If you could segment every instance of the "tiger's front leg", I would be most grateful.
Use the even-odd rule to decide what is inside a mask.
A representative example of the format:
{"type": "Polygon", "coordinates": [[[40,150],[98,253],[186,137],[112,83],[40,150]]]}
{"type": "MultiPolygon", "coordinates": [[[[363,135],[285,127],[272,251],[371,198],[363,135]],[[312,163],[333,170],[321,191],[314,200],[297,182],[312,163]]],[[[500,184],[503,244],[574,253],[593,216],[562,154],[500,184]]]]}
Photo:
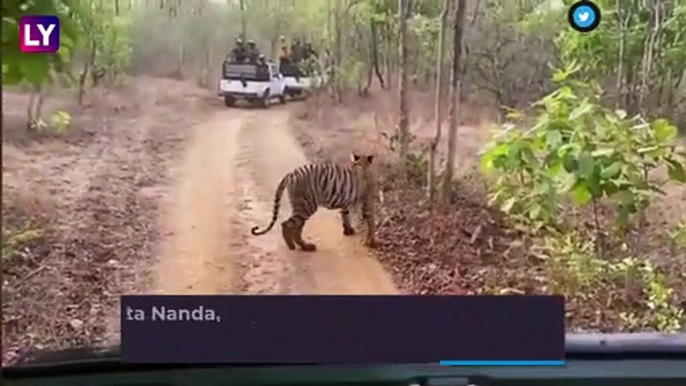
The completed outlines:
{"type": "Polygon", "coordinates": [[[347,209],[343,209],[340,211],[342,222],[343,230],[343,234],[347,236],[353,235],[355,234],[355,230],[352,225],[351,222],[349,209],[345,208],[347,209]]]}
{"type": "Polygon", "coordinates": [[[374,207],[373,203],[366,201],[362,206],[362,217],[366,224],[366,235],[364,245],[370,248],[376,248],[377,244],[375,237],[376,230],[375,227],[375,222],[374,207]]]}

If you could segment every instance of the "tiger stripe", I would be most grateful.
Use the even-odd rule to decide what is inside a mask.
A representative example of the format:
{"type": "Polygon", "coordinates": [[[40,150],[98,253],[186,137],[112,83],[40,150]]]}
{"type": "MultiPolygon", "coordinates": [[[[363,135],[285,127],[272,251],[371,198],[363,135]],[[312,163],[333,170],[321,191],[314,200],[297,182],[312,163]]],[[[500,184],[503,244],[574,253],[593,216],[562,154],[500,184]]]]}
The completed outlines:
{"type": "Polygon", "coordinates": [[[366,244],[374,247],[374,202],[376,186],[375,180],[370,168],[374,156],[360,156],[353,153],[351,165],[341,165],[329,163],[309,164],[299,167],[283,177],[276,189],[271,221],[265,229],[260,231],[258,226],[251,228],[252,235],[264,235],[274,227],[278,217],[283,193],[287,189],[292,209],[291,216],[281,224],[284,240],[290,249],[294,250],[297,244],[302,250],[311,251],[316,250],[316,245],[305,242],[302,238],[302,232],[304,225],[311,216],[321,207],[334,210],[340,210],[344,235],[351,235],[355,233],[350,221],[350,210],[361,207],[362,215],[367,224],[367,235],[366,244]]]}

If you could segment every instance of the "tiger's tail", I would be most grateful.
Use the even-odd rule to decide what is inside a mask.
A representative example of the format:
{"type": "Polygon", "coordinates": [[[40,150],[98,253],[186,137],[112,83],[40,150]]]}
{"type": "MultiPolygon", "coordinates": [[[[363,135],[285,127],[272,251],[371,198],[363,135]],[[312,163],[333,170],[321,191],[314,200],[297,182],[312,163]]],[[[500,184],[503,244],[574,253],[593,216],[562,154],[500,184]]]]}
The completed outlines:
{"type": "Polygon", "coordinates": [[[270,223],[266,229],[259,231],[259,226],[256,226],[251,229],[251,233],[256,236],[265,234],[271,230],[275,224],[278,217],[280,206],[281,198],[290,178],[290,173],[281,180],[276,190],[275,195],[272,218],[270,223]]]}

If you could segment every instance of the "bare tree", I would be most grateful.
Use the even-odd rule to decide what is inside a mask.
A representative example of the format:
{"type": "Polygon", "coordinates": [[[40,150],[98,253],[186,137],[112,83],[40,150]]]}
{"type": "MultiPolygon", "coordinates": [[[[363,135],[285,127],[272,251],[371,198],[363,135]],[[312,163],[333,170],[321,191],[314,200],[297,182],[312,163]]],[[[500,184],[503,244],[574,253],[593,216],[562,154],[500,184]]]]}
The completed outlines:
{"type": "Polygon", "coordinates": [[[407,80],[407,22],[411,6],[411,0],[398,0],[399,8],[399,34],[398,41],[399,57],[398,98],[398,139],[400,143],[400,158],[402,175],[406,176],[406,163],[409,150],[409,143],[410,139],[409,130],[409,121],[406,92],[407,80]]]}
{"type": "Polygon", "coordinates": [[[442,198],[443,202],[447,202],[450,198],[452,193],[452,182],[454,171],[455,163],[457,131],[458,127],[458,108],[460,92],[462,81],[459,77],[460,73],[463,47],[463,36],[464,22],[467,4],[467,0],[457,0],[457,7],[455,7],[455,16],[453,22],[453,55],[451,68],[450,89],[449,122],[447,160],[445,170],[443,175],[442,198]]]}
{"type": "Polygon", "coordinates": [[[626,50],[627,33],[631,19],[631,10],[627,7],[622,7],[623,0],[616,0],[616,13],[619,20],[619,46],[617,71],[616,86],[618,95],[617,96],[616,107],[619,109],[626,109],[627,106],[625,84],[625,72],[626,50]]]}
{"type": "Polygon", "coordinates": [[[241,29],[242,39],[246,39],[247,35],[246,26],[246,22],[245,7],[244,0],[240,0],[239,6],[240,6],[241,25],[241,29]]]}
{"type": "Polygon", "coordinates": [[[436,173],[435,175],[437,148],[441,138],[442,124],[442,116],[441,101],[443,77],[443,57],[445,42],[445,32],[451,0],[445,0],[443,7],[439,32],[437,52],[436,67],[435,110],[435,135],[430,145],[429,161],[427,181],[427,194],[430,203],[434,201],[436,182],[436,173]]]}
{"type": "Polygon", "coordinates": [[[376,21],[372,18],[370,19],[372,56],[372,64],[380,85],[382,89],[385,89],[385,84],[383,76],[381,72],[379,64],[378,41],[378,37],[376,21]]]}

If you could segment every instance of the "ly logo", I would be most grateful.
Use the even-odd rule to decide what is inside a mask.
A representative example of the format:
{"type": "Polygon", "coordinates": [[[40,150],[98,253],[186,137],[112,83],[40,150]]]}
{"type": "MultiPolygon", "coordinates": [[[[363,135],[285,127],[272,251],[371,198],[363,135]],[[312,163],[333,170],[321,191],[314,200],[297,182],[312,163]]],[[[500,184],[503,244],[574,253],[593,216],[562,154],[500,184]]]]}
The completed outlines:
{"type": "Polygon", "coordinates": [[[20,44],[21,51],[27,53],[54,53],[59,50],[60,42],[60,22],[58,17],[53,15],[29,15],[27,16],[22,16],[20,20],[19,30],[20,44]]]}

